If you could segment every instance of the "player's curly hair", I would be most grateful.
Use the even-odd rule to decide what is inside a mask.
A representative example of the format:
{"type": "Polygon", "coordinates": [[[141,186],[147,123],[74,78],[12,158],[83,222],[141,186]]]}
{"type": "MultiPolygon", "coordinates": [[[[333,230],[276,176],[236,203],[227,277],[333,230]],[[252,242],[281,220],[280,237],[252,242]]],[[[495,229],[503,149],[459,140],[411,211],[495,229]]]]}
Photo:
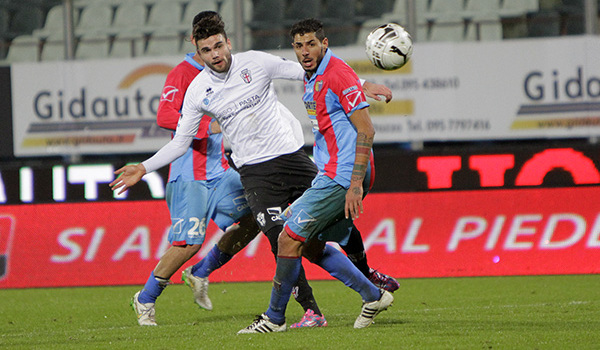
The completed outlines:
{"type": "Polygon", "coordinates": [[[290,30],[290,34],[292,41],[296,34],[304,35],[305,34],[314,32],[316,37],[319,41],[323,41],[325,37],[325,33],[323,27],[323,23],[315,18],[308,18],[299,21],[295,23],[290,30]]]}
{"type": "Polygon", "coordinates": [[[227,37],[225,30],[225,25],[221,17],[217,12],[211,11],[203,11],[198,14],[194,17],[193,24],[193,36],[196,41],[202,40],[214,35],[223,34],[226,39],[227,37]]]}

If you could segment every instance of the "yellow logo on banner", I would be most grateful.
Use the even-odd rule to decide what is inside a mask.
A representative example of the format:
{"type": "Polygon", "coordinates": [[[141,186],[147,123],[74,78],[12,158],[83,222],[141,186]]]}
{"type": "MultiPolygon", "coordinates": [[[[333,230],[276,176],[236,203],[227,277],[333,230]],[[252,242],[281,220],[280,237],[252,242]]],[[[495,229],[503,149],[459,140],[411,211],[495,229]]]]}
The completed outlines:
{"type": "Polygon", "coordinates": [[[350,65],[359,77],[362,75],[377,74],[392,74],[396,75],[401,74],[412,74],[412,61],[409,61],[406,65],[399,69],[391,71],[383,70],[376,67],[368,60],[352,60],[350,61],[346,61],[348,65],[350,65]]]}
{"type": "Polygon", "coordinates": [[[164,64],[149,64],[136,69],[130,73],[119,83],[118,88],[121,89],[129,88],[131,86],[137,81],[149,75],[159,74],[160,75],[167,75],[174,67],[170,65],[164,64]]]}

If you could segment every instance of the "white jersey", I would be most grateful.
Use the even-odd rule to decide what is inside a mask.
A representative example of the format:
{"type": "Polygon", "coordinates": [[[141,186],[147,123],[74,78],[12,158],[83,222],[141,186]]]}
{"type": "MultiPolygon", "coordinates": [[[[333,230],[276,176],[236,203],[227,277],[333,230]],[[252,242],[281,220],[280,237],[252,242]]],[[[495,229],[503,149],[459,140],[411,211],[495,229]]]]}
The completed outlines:
{"type": "Polygon", "coordinates": [[[250,51],[232,55],[231,69],[226,73],[217,73],[207,67],[192,81],[185,95],[182,113],[174,138],[152,157],[143,163],[148,173],[170,163],[184,153],[196,134],[201,116],[207,114],[217,120],[232,149],[232,158],[236,167],[264,162],[284,154],[295,152],[304,145],[301,126],[299,122],[285,106],[278,101],[273,85],[273,79],[303,80],[304,72],[300,64],[261,51],[250,51]]]}

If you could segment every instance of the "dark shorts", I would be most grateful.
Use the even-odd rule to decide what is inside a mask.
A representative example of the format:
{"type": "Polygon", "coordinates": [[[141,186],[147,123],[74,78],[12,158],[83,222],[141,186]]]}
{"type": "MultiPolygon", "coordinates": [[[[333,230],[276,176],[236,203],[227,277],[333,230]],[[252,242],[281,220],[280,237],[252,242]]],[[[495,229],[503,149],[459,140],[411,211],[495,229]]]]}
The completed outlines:
{"type": "Polygon", "coordinates": [[[318,171],[317,167],[304,151],[301,149],[293,153],[284,155],[262,163],[242,166],[239,170],[238,169],[248,204],[253,213],[255,218],[261,229],[265,233],[275,226],[283,226],[284,222],[280,216],[283,210],[298,198],[309,188],[318,171]]]}

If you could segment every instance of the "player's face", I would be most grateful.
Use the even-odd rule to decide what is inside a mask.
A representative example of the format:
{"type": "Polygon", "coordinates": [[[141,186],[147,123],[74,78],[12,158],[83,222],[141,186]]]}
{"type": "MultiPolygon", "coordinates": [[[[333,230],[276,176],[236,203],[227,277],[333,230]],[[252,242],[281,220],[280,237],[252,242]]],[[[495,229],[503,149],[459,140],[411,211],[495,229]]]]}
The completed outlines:
{"type": "Polygon", "coordinates": [[[296,55],[299,62],[307,73],[311,75],[316,71],[321,61],[325,54],[328,44],[327,38],[324,38],[322,42],[316,37],[314,32],[311,33],[299,34],[294,35],[294,40],[292,44],[296,55]]]}
{"type": "Polygon", "coordinates": [[[200,40],[196,41],[197,52],[199,53],[200,57],[208,67],[215,71],[220,73],[227,72],[231,65],[231,44],[228,38],[226,40],[223,34],[219,34],[200,40]]]}

